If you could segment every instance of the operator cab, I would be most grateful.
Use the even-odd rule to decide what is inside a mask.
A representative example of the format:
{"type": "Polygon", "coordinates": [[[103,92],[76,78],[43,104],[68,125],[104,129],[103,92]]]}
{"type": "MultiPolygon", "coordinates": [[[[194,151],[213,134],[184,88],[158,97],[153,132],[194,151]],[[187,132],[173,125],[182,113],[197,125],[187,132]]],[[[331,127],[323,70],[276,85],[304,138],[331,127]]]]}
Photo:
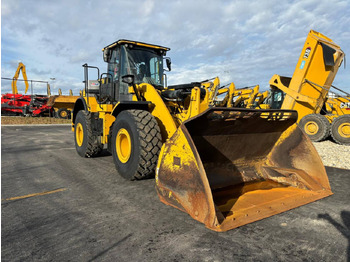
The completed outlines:
{"type": "MultiPolygon", "coordinates": [[[[271,91],[269,95],[266,99],[265,105],[266,104],[270,105],[270,108],[273,109],[281,109],[286,93],[274,86],[271,86],[271,91]]],[[[280,79],[283,85],[287,87],[289,87],[290,81],[291,83],[291,78],[289,77],[282,77],[281,75],[280,79]]]]}
{"type": "MultiPolygon", "coordinates": [[[[85,80],[88,84],[88,93],[96,95],[97,99],[100,103],[115,103],[119,101],[132,101],[132,96],[129,92],[128,84],[122,81],[122,77],[128,75],[133,75],[134,84],[148,83],[159,89],[164,89],[164,69],[163,62],[166,52],[170,50],[170,48],[139,42],[124,40],[119,40],[102,49],[104,61],[107,62],[107,73],[104,73],[99,76],[99,81],[89,81],[85,75],[85,80]],[[98,88],[96,88],[96,82],[100,82],[97,84],[98,88]]],[[[169,72],[170,70],[170,58],[166,58],[166,62],[169,72]]],[[[84,65],[85,67],[94,68],[86,65],[84,65]]]]}
{"type": "Polygon", "coordinates": [[[269,97],[266,98],[266,104],[270,105],[270,108],[273,109],[281,109],[285,94],[284,92],[278,89],[273,89],[270,94],[269,97]]]}
{"type": "Polygon", "coordinates": [[[113,97],[113,101],[132,101],[132,96],[128,91],[128,84],[122,81],[122,77],[126,75],[133,75],[135,84],[147,83],[152,85],[156,88],[160,89],[164,89],[164,80],[163,75],[164,71],[163,64],[163,58],[166,54],[169,48],[148,44],[126,40],[120,40],[102,49],[103,51],[104,61],[108,63],[107,68],[107,73],[104,79],[105,84],[101,84],[101,89],[106,91],[107,95],[113,97]],[[114,91],[114,95],[113,93],[107,91],[114,91]]]}

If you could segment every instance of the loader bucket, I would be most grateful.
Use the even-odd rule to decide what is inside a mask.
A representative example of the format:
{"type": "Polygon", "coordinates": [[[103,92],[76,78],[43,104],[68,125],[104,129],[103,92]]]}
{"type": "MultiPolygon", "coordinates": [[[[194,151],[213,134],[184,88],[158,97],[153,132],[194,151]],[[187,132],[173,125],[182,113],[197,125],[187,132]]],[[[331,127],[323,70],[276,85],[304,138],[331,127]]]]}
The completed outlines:
{"type": "Polygon", "coordinates": [[[191,217],[203,223],[210,229],[217,231],[224,231],[238,227],[291,209],[323,198],[332,194],[324,166],[317,152],[309,139],[299,128],[296,124],[298,112],[290,110],[263,110],[245,109],[211,108],[199,115],[183,123],[169,140],[163,145],[160,155],[156,172],[156,188],[161,201],[188,213],[191,217]]]}

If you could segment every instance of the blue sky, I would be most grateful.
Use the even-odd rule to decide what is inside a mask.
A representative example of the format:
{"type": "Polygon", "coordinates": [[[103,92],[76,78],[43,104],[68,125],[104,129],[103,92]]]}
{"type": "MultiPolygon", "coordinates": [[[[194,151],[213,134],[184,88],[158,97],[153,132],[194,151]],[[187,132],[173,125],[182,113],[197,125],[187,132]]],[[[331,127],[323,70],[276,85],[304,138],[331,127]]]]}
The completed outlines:
{"type": "MultiPolygon", "coordinates": [[[[103,72],[107,69],[103,61],[101,48],[119,39],[136,40],[170,47],[168,54],[172,59],[172,71],[168,73],[168,84],[176,84],[197,81],[219,76],[222,85],[233,82],[239,87],[249,86],[259,84],[262,89],[267,89],[269,79],[275,74],[288,76],[292,75],[308,32],[312,29],[322,33],[331,38],[339,45],[345,53],[350,53],[350,1],[320,0],[282,1],[271,0],[267,1],[207,1],[117,0],[113,1],[61,0],[54,1],[40,0],[1,0],[1,77],[13,77],[19,61],[26,65],[28,79],[50,81],[54,94],[60,87],[66,95],[71,88],[76,95],[83,86],[83,69],[81,65],[86,63],[100,67],[103,72]],[[56,78],[55,83],[49,78],[56,78]]],[[[350,93],[350,79],[349,68],[341,67],[333,84],[350,93]]],[[[1,93],[10,92],[10,81],[1,80],[1,93]]],[[[46,86],[41,84],[35,84],[33,93],[46,93],[46,86]]],[[[24,90],[24,85],[19,84],[19,91],[24,90]]]]}

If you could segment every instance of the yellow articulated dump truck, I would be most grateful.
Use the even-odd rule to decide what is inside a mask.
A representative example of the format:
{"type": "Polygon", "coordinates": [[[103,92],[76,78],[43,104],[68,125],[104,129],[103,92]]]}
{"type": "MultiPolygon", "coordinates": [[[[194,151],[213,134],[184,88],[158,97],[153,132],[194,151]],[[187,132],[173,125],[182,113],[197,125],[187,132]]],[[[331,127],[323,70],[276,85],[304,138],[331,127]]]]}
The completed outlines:
{"type": "Polygon", "coordinates": [[[53,107],[55,114],[56,118],[69,119],[71,118],[71,113],[74,107],[75,103],[79,97],[80,96],[75,96],[71,95],[67,96],[68,95],[55,95],[49,97],[48,104],[49,106],[53,107]]]}
{"type": "Polygon", "coordinates": [[[328,196],[332,194],[325,169],[317,152],[309,139],[296,123],[298,116],[295,110],[260,110],[214,106],[213,95],[203,83],[195,82],[168,86],[165,72],[171,70],[171,60],[165,55],[170,49],[162,46],[127,40],[119,40],[103,48],[103,57],[107,65],[106,73],[100,73],[99,68],[83,64],[85,89],[82,96],[75,102],[72,118],[72,125],[77,153],[83,157],[95,157],[105,148],[112,153],[114,163],[118,173],[126,179],[137,180],[155,176],[155,186],[161,201],[187,213],[194,219],[203,223],[209,228],[216,231],[224,231],[277,214],[328,196]]]}
{"type": "Polygon", "coordinates": [[[74,97],[73,92],[70,88],[69,92],[69,96],[65,95],[62,95],[62,91],[60,88],[58,91],[58,95],[51,95],[51,90],[49,85],[48,84],[47,91],[47,95],[49,96],[48,105],[49,106],[53,108],[55,117],[63,119],[70,119],[71,117],[71,113],[74,107],[76,101],[79,97],[80,96],[75,96],[74,97]]]}
{"type": "Polygon", "coordinates": [[[322,111],[326,101],[329,90],[340,66],[345,56],[340,47],[329,38],[320,33],[311,30],[307,37],[292,78],[275,75],[270,79],[271,94],[266,103],[271,109],[290,109],[298,111],[298,123],[303,130],[307,133],[312,141],[321,141],[328,137],[330,133],[337,143],[346,145],[350,145],[350,115],[343,116],[327,114],[322,111]]]}

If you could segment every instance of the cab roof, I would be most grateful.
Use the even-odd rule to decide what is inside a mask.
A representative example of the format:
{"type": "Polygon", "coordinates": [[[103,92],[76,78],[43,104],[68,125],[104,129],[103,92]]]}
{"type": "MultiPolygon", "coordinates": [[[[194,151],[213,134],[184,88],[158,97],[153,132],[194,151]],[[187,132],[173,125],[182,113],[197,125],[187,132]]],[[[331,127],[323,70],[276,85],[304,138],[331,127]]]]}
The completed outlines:
{"type": "Polygon", "coordinates": [[[106,50],[104,49],[109,49],[117,45],[130,44],[135,45],[142,46],[154,49],[158,49],[166,51],[169,51],[170,49],[171,48],[156,45],[145,43],[136,41],[121,39],[103,48],[102,51],[106,50]]]}

